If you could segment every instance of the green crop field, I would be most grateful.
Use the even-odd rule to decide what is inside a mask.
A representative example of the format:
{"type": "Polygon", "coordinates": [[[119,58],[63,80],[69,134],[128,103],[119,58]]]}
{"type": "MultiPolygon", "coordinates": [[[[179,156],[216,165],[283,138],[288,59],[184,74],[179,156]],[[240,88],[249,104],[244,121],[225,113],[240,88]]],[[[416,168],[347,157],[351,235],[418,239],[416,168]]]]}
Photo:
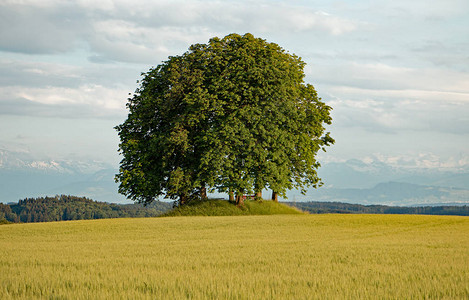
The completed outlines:
{"type": "Polygon", "coordinates": [[[175,217],[136,219],[117,219],[0,225],[0,299],[182,299],[422,299],[469,299],[469,217],[378,215],[273,215],[267,216],[175,217]]]}

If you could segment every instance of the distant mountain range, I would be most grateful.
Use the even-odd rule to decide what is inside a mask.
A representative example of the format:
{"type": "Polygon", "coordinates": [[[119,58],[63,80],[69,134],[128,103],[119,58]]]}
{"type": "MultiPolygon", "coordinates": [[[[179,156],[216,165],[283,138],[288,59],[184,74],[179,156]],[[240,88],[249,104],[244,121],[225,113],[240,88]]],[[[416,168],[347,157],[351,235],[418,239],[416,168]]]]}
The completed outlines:
{"type": "Polygon", "coordinates": [[[467,167],[456,170],[443,170],[435,168],[397,168],[382,162],[376,161],[368,163],[356,159],[343,162],[326,164],[318,171],[325,185],[318,189],[311,189],[304,195],[295,190],[287,193],[288,201],[334,201],[359,204],[377,204],[402,206],[427,205],[460,205],[469,204],[469,171],[467,167]]]}
{"type": "MultiPolygon", "coordinates": [[[[399,168],[379,161],[365,162],[358,160],[350,160],[345,162],[326,163],[320,169],[319,174],[325,184],[322,188],[309,190],[307,194],[303,195],[297,191],[291,191],[287,193],[288,201],[335,201],[360,204],[410,205],[440,205],[445,204],[458,205],[469,204],[469,169],[445,170],[426,168],[399,168]]],[[[20,199],[60,195],[64,194],[90,198],[95,200],[116,203],[129,203],[131,202],[117,192],[118,185],[114,181],[114,175],[118,172],[115,167],[98,162],[57,161],[51,160],[39,160],[29,157],[27,153],[16,153],[0,150],[0,203],[16,202],[20,199]]]]}
{"type": "Polygon", "coordinates": [[[294,191],[289,192],[288,201],[308,201],[331,202],[340,202],[356,204],[365,204],[367,205],[376,204],[396,206],[423,206],[450,205],[469,205],[469,189],[421,185],[398,182],[378,183],[374,188],[364,189],[348,188],[344,189],[328,187],[310,190],[304,195],[294,191]]]}
{"type": "Polygon", "coordinates": [[[398,182],[422,185],[436,186],[469,189],[469,165],[462,166],[456,169],[442,168],[400,167],[392,166],[380,161],[374,161],[366,163],[357,159],[354,159],[343,162],[334,162],[325,164],[319,170],[319,174],[326,186],[338,188],[361,188],[363,189],[372,188],[380,183],[391,182],[398,182]]]}
{"type": "Polygon", "coordinates": [[[117,193],[117,185],[114,181],[114,175],[117,171],[113,169],[104,169],[92,174],[82,173],[67,173],[38,171],[12,170],[6,170],[0,169],[0,202],[8,203],[17,201],[26,198],[62,195],[74,195],[88,198],[100,201],[115,203],[131,203],[125,199],[125,197],[117,193]]]}
{"type": "Polygon", "coordinates": [[[111,166],[100,162],[92,161],[48,160],[41,160],[35,159],[23,152],[13,152],[4,150],[0,150],[0,202],[6,203],[13,202],[26,198],[30,198],[59,195],[63,194],[87,197],[95,200],[116,203],[130,203],[130,201],[126,201],[125,197],[117,193],[117,186],[114,180],[114,176],[118,171],[111,166]]]}

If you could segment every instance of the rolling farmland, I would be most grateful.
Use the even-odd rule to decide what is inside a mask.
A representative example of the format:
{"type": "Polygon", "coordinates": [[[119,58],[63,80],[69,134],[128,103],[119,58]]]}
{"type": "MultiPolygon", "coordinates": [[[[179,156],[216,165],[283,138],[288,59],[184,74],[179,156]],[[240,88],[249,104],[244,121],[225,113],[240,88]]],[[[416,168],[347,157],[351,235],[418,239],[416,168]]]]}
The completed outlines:
{"type": "Polygon", "coordinates": [[[32,298],[77,299],[102,298],[124,299],[133,298],[164,299],[177,298],[206,299],[275,299],[375,298],[384,299],[435,298],[468,299],[469,293],[469,221],[467,217],[395,215],[275,215],[270,216],[182,217],[133,219],[112,219],[5,225],[0,226],[0,299],[32,298]]]}

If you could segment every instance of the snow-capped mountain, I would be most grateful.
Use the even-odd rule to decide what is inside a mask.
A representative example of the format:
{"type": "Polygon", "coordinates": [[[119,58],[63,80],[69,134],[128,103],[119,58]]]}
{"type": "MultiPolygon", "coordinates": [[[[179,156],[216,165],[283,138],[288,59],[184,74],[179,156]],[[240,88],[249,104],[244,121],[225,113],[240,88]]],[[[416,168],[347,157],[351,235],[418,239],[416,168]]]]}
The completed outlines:
{"type": "Polygon", "coordinates": [[[117,193],[117,185],[114,181],[114,176],[117,172],[117,168],[105,163],[94,161],[39,159],[32,157],[28,152],[16,152],[4,150],[0,150],[0,202],[15,202],[21,199],[29,197],[50,196],[58,194],[67,194],[88,197],[98,201],[117,202],[125,202],[125,198],[117,193]]]}
{"type": "MultiPolygon", "coordinates": [[[[325,185],[317,190],[311,189],[305,196],[297,191],[291,191],[287,193],[289,201],[338,201],[363,204],[384,203],[396,205],[406,205],[440,203],[469,203],[469,166],[464,159],[454,160],[456,164],[434,162],[429,157],[421,156],[414,160],[380,157],[350,160],[338,162],[325,162],[318,172],[325,185]],[[402,166],[398,161],[407,161],[402,166]]],[[[118,186],[114,181],[114,177],[117,172],[117,166],[112,166],[101,162],[81,160],[36,159],[26,152],[16,152],[0,150],[0,202],[15,202],[22,198],[62,194],[88,197],[98,201],[117,202],[130,202],[117,192],[118,186]]]]}
{"type": "Polygon", "coordinates": [[[380,183],[392,181],[424,185],[434,185],[448,187],[453,187],[469,189],[469,180],[465,180],[469,177],[469,161],[465,158],[457,160],[451,158],[447,161],[442,162],[438,161],[433,157],[433,161],[428,157],[424,156],[420,156],[412,159],[402,157],[385,158],[387,157],[377,157],[361,159],[355,159],[339,162],[329,162],[324,164],[318,171],[326,186],[338,188],[371,188],[380,183]],[[400,162],[405,161],[405,163],[400,164],[400,162]]]}
{"type": "Polygon", "coordinates": [[[111,167],[110,165],[102,162],[94,161],[63,159],[36,158],[28,152],[22,151],[11,151],[0,149],[0,170],[28,171],[33,172],[45,172],[69,174],[81,173],[86,174],[90,174],[99,171],[99,170],[111,167]]]}

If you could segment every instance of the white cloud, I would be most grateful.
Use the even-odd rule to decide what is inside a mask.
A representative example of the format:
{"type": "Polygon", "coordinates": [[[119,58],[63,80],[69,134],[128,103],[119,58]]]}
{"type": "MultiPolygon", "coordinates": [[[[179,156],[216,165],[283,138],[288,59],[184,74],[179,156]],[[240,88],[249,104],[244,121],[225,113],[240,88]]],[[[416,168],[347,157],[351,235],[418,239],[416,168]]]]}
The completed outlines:
{"type": "Polygon", "coordinates": [[[396,66],[382,63],[367,63],[349,62],[344,64],[334,65],[317,65],[311,69],[307,78],[318,78],[319,93],[333,108],[333,128],[363,128],[369,131],[380,131],[384,133],[396,133],[404,131],[426,131],[469,134],[469,74],[462,71],[446,69],[409,67],[396,66]]]}
{"type": "MultiPolygon", "coordinates": [[[[380,131],[386,133],[396,133],[404,131],[417,132],[427,131],[436,132],[456,133],[465,135],[469,135],[469,107],[466,102],[462,102],[448,101],[444,98],[427,100],[413,99],[406,95],[404,91],[396,95],[385,94],[388,91],[381,91],[381,95],[376,91],[363,90],[355,95],[364,96],[363,100],[358,99],[348,100],[337,98],[328,102],[333,108],[333,128],[342,128],[346,129],[355,128],[363,128],[369,131],[380,131]]],[[[420,98],[423,93],[417,93],[420,98]]],[[[350,95],[350,93],[344,93],[344,95],[350,95]]]]}
{"type": "MultiPolygon", "coordinates": [[[[356,30],[358,26],[356,22],[337,16],[331,15],[322,11],[316,11],[302,7],[292,7],[284,5],[259,7],[252,12],[248,13],[249,17],[241,19],[244,22],[254,24],[254,28],[266,32],[274,30],[282,32],[321,31],[334,35],[339,35],[356,30]]],[[[244,15],[240,11],[239,15],[244,15]]]]}
{"type": "MultiPolygon", "coordinates": [[[[440,155],[432,152],[426,151],[421,152],[417,151],[402,151],[405,153],[399,154],[393,154],[378,152],[367,153],[365,155],[352,158],[352,160],[356,160],[361,162],[364,164],[348,164],[353,168],[357,170],[364,170],[371,171],[376,168],[388,167],[401,172],[405,172],[410,170],[414,171],[423,170],[436,170],[444,172],[448,171],[455,172],[465,172],[469,171],[469,152],[449,155],[444,157],[440,155]]],[[[334,155],[320,154],[319,160],[325,164],[334,163],[350,163],[349,159],[340,158],[334,155]]]]}
{"type": "Polygon", "coordinates": [[[383,10],[388,11],[390,15],[405,17],[410,16],[422,16],[422,18],[430,19],[437,19],[448,18],[462,15],[469,7],[468,2],[464,0],[445,0],[433,1],[431,5],[425,0],[418,0],[410,1],[400,0],[398,1],[381,1],[383,6],[383,10]]]}
{"type": "Polygon", "coordinates": [[[462,71],[434,68],[404,67],[396,66],[380,63],[367,63],[347,62],[340,65],[321,65],[317,64],[311,69],[309,77],[314,78],[318,81],[333,85],[341,89],[357,90],[377,90],[379,94],[384,90],[397,92],[402,91],[414,91],[412,94],[415,95],[415,91],[420,91],[429,97],[433,93],[447,93],[459,101],[465,101],[469,100],[469,73],[462,71]]]}
{"type": "Polygon", "coordinates": [[[1,114],[26,115],[50,117],[71,118],[121,117],[126,115],[125,107],[128,91],[124,90],[112,89],[97,85],[84,85],[77,88],[55,87],[34,88],[0,87],[0,107],[1,114]]]}
{"type": "Polygon", "coordinates": [[[433,1],[431,5],[424,1],[395,1],[359,2],[353,4],[322,1],[214,1],[183,1],[161,0],[117,1],[5,0],[0,2],[0,73],[0,114],[17,118],[24,116],[83,118],[88,120],[124,118],[127,94],[135,89],[138,76],[171,55],[183,54],[192,43],[204,43],[214,36],[221,37],[232,32],[243,33],[247,32],[277,43],[286,49],[303,57],[308,64],[307,81],[315,84],[319,94],[334,108],[332,130],[337,138],[336,153],[345,157],[386,148],[398,153],[402,148],[434,148],[438,154],[466,149],[469,124],[469,26],[466,18],[469,2],[463,0],[433,1]],[[436,136],[442,141],[433,142],[436,136]]]}
{"type": "Polygon", "coordinates": [[[205,42],[212,36],[234,32],[243,33],[247,32],[260,33],[272,32],[289,34],[293,31],[316,31],[339,35],[356,29],[356,24],[352,21],[342,17],[328,14],[308,8],[278,3],[270,3],[202,1],[135,1],[82,1],[75,3],[56,1],[47,1],[42,3],[24,1],[20,3],[3,3],[0,25],[0,49],[8,51],[27,53],[57,53],[71,51],[78,47],[88,47],[96,55],[113,60],[132,62],[147,62],[150,57],[163,59],[174,50],[183,51],[192,43],[205,42]]]}
{"type": "Polygon", "coordinates": [[[83,68],[71,65],[40,62],[35,62],[19,60],[0,59],[0,86],[14,86],[19,87],[19,85],[29,87],[40,87],[45,85],[66,86],[72,87],[83,83],[87,79],[83,75],[83,68]]]}
{"type": "Polygon", "coordinates": [[[456,156],[451,156],[444,158],[431,152],[422,152],[403,155],[387,155],[379,153],[376,153],[370,156],[363,158],[363,161],[368,163],[368,164],[376,162],[382,162],[392,167],[398,168],[421,169],[438,169],[442,171],[453,170],[451,171],[467,170],[469,167],[469,154],[467,153],[456,156]]]}
{"type": "Polygon", "coordinates": [[[161,26],[163,27],[155,28],[140,26],[136,23],[120,20],[106,20],[94,23],[94,29],[96,33],[89,41],[92,50],[105,58],[117,61],[123,61],[139,63],[158,63],[171,55],[180,54],[186,51],[189,45],[198,41],[206,41],[212,34],[208,32],[203,28],[196,30],[179,27],[161,26]],[[173,48],[178,48],[177,52],[173,48]]]}

